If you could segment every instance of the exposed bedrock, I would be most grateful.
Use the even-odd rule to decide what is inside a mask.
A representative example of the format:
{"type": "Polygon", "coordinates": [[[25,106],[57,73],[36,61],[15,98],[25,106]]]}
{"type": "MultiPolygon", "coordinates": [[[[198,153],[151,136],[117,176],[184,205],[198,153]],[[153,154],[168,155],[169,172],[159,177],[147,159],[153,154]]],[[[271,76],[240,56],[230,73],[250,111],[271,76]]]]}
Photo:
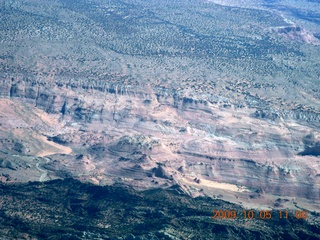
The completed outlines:
{"type": "Polygon", "coordinates": [[[89,84],[84,80],[71,80],[64,82],[60,80],[53,82],[36,81],[31,78],[20,77],[0,79],[0,96],[25,99],[24,100],[49,113],[60,113],[73,116],[77,120],[90,121],[96,119],[103,121],[104,117],[110,120],[110,115],[104,112],[104,103],[98,105],[93,102],[89,103],[84,99],[78,99],[77,94],[85,96],[91,94],[95,91],[102,97],[101,93],[114,95],[115,100],[119,96],[128,96],[138,98],[142,100],[145,107],[153,101],[180,109],[192,108],[205,111],[209,111],[208,104],[215,104],[223,108],[246,106],[253,109],[257,109],[251,116],[257,118],[274,121],[278,121],[281,117],[285,119],[290,119],[308,122],[320,123],[320,113],[313,110],[302,109],[282,110],[276,110],[269,106],[265,101],[253,96],[246,97],[244,102],[240,105],[238,100],[236,101],[219,96],[201,97],[186,97],[174,90],[161,88],[157,88],[150,92],[142,87],[123,86],[99,81],[89,84]]]}
{"type": "Polygon", "coordinates": [[[317,34],[312,34],[310,33],[298,26],[283,26],[285,27],[280,27],[274,28],[274,32],[275,32],[284,36],[290,39],[295,40],[299,42],[303,42],[316,45],[319,45],[319,40],[316,35],[317,34]]]}
{"type": "Polygon", "coordinates": [[[220,182],[225,182],[241,186],[246,186],[251,188],[255,191],[259,190],[265,193],[273,194],[281,196],[300,197],[316,200],[320,200],[320,176],[314,177],[313,170],[298,162],[287,163],[283,165],[274,165],[271,163],[260,164],[252,160],[238,159],[220,159],[212,159],[209,163],[205,160],[201,162],[191,163],[191,160],[188,165],[183,167],[183,174],[195,174],[198,178],[203,179],[220,182]]]}
{"type": "Polygon", "coordinates": [[[216,96],[206,99],[185,96],[169,89],[141,89],[99,82],[89,86],[85,81],[47,82],[35,81],[19,77],[0,80],[0,95],[6,98],[17,99],[21,102],[26,102],[51,114],[57,114],[60,118],[61,128],[58,133],[51,133],[48,139],[58,144],[69,145],[78,151],[77,155],[66,157],[55,157],[60,160],[50,162],[54,169],[59,169],[69,176],[78,177],[80,172],[87,172],[100,178],[95,180],[104,185],[106,176],[117,176],[131,182],[136,179],[136,184],[145,184],[144,188],[152,185],[173,183],[177,177],[190,177],[245,186],[257,190],[261,190],[267,193],[286,196],[297,196],[315,200],[320,200],[319,143],[320,139],[319,128],[320,117],[318,113],[306,110],[276,111],[269,106],[264,107],[258,98],[247,98],[243,108],[236,108],[232,102],[223,97],[216,96]],[[81,155],[90,157],[80,161],[76,159],[81,155]],[[151,184],[150,178],[162,179],[151,184]],[[70,126],[71,130],[66,132],[65,128],[70,126]]]}

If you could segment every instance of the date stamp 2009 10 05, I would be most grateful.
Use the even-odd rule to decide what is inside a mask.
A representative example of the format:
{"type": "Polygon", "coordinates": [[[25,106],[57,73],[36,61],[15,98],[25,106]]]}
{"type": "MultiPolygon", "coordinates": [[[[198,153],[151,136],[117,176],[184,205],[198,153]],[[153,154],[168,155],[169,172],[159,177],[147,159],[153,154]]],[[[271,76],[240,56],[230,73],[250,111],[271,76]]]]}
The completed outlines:
{"type": "Polygon", "coordinates": [[[277,217],[280,219],[287,219],[290,217],[294,217],[297,219],[307,219],[308,217],[308,212],[305,210],[296,210],[295,212],[291,212],[291,213],[287,210],[277,210],[279,211],[263,210],[258,211],[250,210],[243,210],[242,212],[238,212],[235,210],[213,210],[213,214],[212,218],[215,219],[239,219],[239,218],[252,220],[250,219],[264,219],[269,220],[273,218],[273,217],[277,217]]]}

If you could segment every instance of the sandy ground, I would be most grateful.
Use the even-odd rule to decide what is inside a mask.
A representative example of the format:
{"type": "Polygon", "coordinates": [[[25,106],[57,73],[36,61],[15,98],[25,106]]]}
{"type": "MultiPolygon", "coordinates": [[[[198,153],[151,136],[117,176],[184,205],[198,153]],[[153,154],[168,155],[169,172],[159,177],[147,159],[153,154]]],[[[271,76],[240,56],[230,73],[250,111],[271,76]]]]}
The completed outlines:
{"type": "Polygon", "coordinates": [[[53,142],[46,140],[48,139],[44,136],[40,136],[39,139],[46,144],[50,146],[48,149],[46,149],[39,151],[36,155],[40,157],[43,157],[55,154],[70,154],[72,153],[72,149],[69,147],[63,146],[53,142]]]}
{"type": "Polygon", "coordinates": [[[204,179],[199,179],[199,184],[195,183],[191,178],[181,178],[182,182],[185,184],[191,185],[194,186],[202,186],[211,188],[224,190],[238,192],[242,192],[249,191],[249,189],[243,186],[240,186],[240,187],[236,185],[227,183],[221,183],[204,179]]]}

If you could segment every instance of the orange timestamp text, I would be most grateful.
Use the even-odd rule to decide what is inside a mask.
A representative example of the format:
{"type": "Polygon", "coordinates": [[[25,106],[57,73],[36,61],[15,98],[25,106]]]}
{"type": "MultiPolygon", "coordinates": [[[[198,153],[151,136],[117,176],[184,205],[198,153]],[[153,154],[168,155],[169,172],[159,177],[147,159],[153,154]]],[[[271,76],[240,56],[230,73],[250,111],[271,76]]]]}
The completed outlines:
{"type": "Polygon", "coordinates": [[[239,218],[252,220],[250,219],[262,219],[269,220],[273,218],[274,217],[276,217],[280,219],[288,219],[291,215],[297,219],[307,219],[308,217],[308,212],[305,210],[296,210],[295,212],[291,213],[290,214],[288,210],[277,210],[279,211],[263,210],[258,211],[252,210],[243,210],[242,212],[238,212],[235,210],[213,210],[213,214],[212,218],[215,219],[239,219],[239,218]]]}

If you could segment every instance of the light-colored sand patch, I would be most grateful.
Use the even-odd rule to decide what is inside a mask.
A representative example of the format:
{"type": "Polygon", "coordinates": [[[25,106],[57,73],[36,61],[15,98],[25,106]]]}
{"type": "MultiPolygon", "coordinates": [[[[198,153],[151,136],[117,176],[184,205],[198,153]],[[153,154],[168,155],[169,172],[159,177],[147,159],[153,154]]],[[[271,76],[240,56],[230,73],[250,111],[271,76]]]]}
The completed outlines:
{"type": "Polygon", "coordinates": [[[44,136],[39,136],[38,139],[54,148],[55,149],[49,148],[51,149],[46,149],[39,151],[36,155],[40,157],[43,157],[48,156],[54,154],[70,154],[72,151],[73,150],[69,147],[63,146],[53,142],[46,140],[48,139],[44,136]]]}
{"type": "Polygon", "coordinates": [[[236,185],[227,183],[221,183],[213,181],[203,179],[199,179],[199,183],[197,183],[192,180],[188,178],[182,178],[181,180],[187,184],[189,185],[198,186],[205,186],[207,187],[219,189],[231,191],[240,192],[250,191],[249,189],[243,186],[240,186],[240,187],[236,185]]]}
{"type": "Polygon", "coordinates": [[[217,188],[231,191],[235,191],[240,192],[249,191],[246,187],[240,186],[242,187],[238,187],[237,185],[226,183],[221,183],[213,181],[202,179],[200,181],[201,184],[206,186],[209,187],[217,188]]]}

